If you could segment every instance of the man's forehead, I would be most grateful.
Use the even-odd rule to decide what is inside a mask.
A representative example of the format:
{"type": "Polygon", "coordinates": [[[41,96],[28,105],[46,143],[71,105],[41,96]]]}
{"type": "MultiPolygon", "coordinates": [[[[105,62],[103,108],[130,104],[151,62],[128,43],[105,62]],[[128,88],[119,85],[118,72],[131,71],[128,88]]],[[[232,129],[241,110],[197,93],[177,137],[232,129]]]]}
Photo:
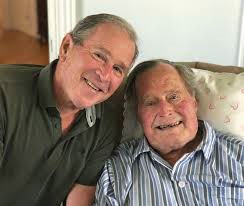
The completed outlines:
{"type": "MultiPolygon", "coordinates": [[[[172,67],[162,67],[160,65],[153,67],[149,69],[143,71],[136,75],[138,76],[135,77],[135,81],[142,80],[142,82],[145,80],[157,80],[153,83],[159,82],[166,83],[171,83],[175,81],[177,81],[181,78],[177,71],[172,67]]],[[[150,83],[152,83],[149,81],[145,81],[150,83]]]]}
{"type": "Polygon", "coordinates": [[[94,42],[89,41],[89,45],[90,47],[98,50],[111,58],[114,62],[115,63],[120,65],[128,69],[131,67],[134,55],[134,51],[131,52],[129,47],[125,48],[123,53],[121,52],[119,53],[116,45],[114,45],[110,42],[109,41],[105,42],[94,42]]]}
{"type": "Polygon", "coordinates": [[[114,63],[118,64],[124,67],[124,68],[128,68],[128,70],[131,64],[131,62],[123,59],[122,56],[117,56],[119,55],[113,54],[114,53],[110,50],[112,49],[106,48],[106,46],[98,45],[94,45],[94,48],[98,50],[106,55],[114,61],[114,63]]]}
{"type": "Polygon", "coordinates": [[[143,72],[139,74],[135,77],[135,83],[136,89],[142,88],[142,85],[144,90],[146,89],[162,87],[162,89],[166,91],[166,89],[170,90],[170,91],[174,90],[176,91],[183,90],[187,89],[181,77],[178,73],[174,68],[166,69],[162,68],[164,69],[159,68],[150,69],[143,72]]]}
{"type": "Polygon", "coordinates": [[[128,66],[131,64],[135,53],[135,43],[131,38],[128,32],[124,29],[119,26],[120,25],[109,23],[101,23],[103,24],[97,26],[90,34],[86,39],[84,42],[86,41],[87,43],[97,47],[105,49],[110,52],[111,57],[117,60],[121,61],[128,66]],[[130,61],[127,60],[129,59],[130,61]]]}

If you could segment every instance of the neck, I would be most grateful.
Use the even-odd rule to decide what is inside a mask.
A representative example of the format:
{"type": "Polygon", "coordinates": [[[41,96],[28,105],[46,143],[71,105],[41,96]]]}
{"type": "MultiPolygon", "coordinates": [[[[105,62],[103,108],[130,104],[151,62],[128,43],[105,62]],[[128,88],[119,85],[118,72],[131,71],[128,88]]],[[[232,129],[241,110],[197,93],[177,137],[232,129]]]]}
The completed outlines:
{"type": "Polygon", "coordinates": [[[68,133],[68,132],[71,128],[74,123],[76,118],[77,118],[78,114],[77,112],[76,114],[72,115],[68,115],[64,116],[66,115],[62,116],[61,114],[62,133],[64,135],[68,133]]]}
{"type": "Polygon", "coordinates": [[[53,91],[57,106],[58,111],[59,110],[61,117],[73,116],[80,112],[81,108],[78,109],[78,108],[74,106],[74,105],[69,99],[67,95],[64,91],[62,85],[62,83],[58,80],[61,79],[59,71],[60,70],[62,69],[60,63],[58,62],[53,78],[53,91]]]}
{"type": "Polygon", "coordinates": [[[76,116],[81,110],[78,109],[71,105],[59,104],[57,102],[57,108],[60,114],[61,118],[61,119],[72,116],[76,116]]]}
{"type": "Polygon", "coordinates": [[[185,146],[179,149],[175,150],[172,151],[166,154],[161,154],[162,157],[173,167],[174,165],[184,154],[189,153],[190,153],[195,150],[200,143],[201,143],[202,139],[202,133],[203,132],[199,131],[198,132],[194,139],[186,144],[185,146]]]}

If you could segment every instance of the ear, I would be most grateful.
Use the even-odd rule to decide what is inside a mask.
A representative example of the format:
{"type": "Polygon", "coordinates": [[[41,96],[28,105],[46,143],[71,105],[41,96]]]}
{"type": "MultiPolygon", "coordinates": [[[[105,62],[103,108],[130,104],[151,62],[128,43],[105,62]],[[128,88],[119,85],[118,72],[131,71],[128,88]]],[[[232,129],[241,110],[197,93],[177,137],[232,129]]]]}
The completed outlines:
{"type": "Polygon", "coordinates": [[[198,103],[195,97],[194,100],[194,104],[196,113],[198,110],[198,103]]]}
{"type": "Polygon", "coordinates": [[[62,41],[59,51],[59,60],[61,61],[65,61],[66,58],[68,53],[73,47],[74,45],[73,40],[71,34],[67,33],[69,34],[66,34],[62,41]]]}

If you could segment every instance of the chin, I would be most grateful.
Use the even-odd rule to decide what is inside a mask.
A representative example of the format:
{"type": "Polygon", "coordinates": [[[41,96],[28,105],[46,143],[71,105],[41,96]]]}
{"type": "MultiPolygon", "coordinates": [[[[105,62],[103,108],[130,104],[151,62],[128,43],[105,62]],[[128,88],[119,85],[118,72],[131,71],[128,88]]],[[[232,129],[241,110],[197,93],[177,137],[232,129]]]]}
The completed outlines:
{"type": "Polygon", "coordinates": [[[83,110],[83,109],[91,107],[93,105],[95,105],[89,102],[77,102],[79,103],[75,103],[73,104],[76,109],[83,110]]]}
{"type": "Polygon", "coordinates": [[[79,101],[78,100],[77,104],[74,104],[79,108],[87,108],[97,104],[101,102],[102,101],[104,100],[96,99],[84,99],[79,101]]]}
{"type": "Polygon", "coordinates": [[[175,147],[179,148],[177,149],[183,148],[183,147],[194,139],[194,137],[186,137],[188,138],[184,137],[186,138],[182,137],[182,139],[180,139],[176,142],[175,143],[175,147]]]}

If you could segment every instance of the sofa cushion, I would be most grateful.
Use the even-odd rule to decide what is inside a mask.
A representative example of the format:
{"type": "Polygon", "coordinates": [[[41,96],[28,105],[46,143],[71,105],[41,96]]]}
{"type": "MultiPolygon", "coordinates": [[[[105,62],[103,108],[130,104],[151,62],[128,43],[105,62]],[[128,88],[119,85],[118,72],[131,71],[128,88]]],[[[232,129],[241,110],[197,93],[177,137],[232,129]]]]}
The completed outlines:
{"type": "Polygon", "coordinates": [[[240,137],[244,138],[244,72],[239,74],[229,73],[224,72],[222,73],[214,72],[192,68],[193,73],[193,77],[190,81],[191,85],[195,88],[196,92],[196,96],[198,101],[198,117],[199,119],[208,121],[212,126],[224,132],[233,134],[240,137]]]}

